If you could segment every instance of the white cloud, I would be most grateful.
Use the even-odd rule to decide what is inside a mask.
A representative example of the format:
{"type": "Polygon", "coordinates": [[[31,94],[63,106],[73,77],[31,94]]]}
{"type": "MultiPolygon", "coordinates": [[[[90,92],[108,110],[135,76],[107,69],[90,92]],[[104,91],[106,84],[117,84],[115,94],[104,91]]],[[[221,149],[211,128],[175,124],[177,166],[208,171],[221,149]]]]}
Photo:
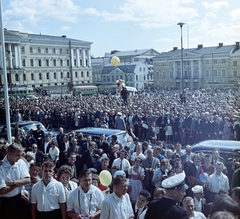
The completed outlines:
{"type": "Polygon", "coordinates": [[[216,18],[217,16],[215,13],[211,12],[207,13],[206,14],[206,18],[216,18]]]}
{"type": "Polygon", "coordinates": [[[61,30],[66,31],[71,29],[71,27],[69,26],[63,26],[62,25],[61,30]]]}
{"type": "Polygon", "coordinates": [[[234,20],[235,20],[239,21],[240,19],[240,9],[236,9],[230,12],[231,19],[232,18],[234,20]]]}
{"type": "Polygon", "coordinates": [[[104,10],[99,12],[96,8],[89,8],[84,10],[84,13],[90,15],[94,15],[102,18],[106,21],[125,21],[138,23],[141,27],[146,28],[154,28],[170,26],[174,23],[175,24],[180,20],[184,18],[186,20],[191,20],[199,15],[198,14],[197,10],[192,7],[186,5],[191,4],[195,1],[191,0],[170,0],[172,1],[160,0],[156,1],[156,0],[128,0],[119,8],[121,13],[114,13],[108,12],[104,10]]]}
{"type": "Polygon", "coordinates": [[[212,3],[206,2],[208,1],[203,1],[202,4],[205,8],[213,11],[216,12],[221,8],[229,7],[229,5],[228,1],[215,1],[212,3]]]}
{"type": "Polygon", "coordinates": [[[40,0],[42,1],[34,0],[12,0],[9,4],[11,9],[6,10],[4,13],[4,18],[7,22],[8,21],[16,19],[16,20],[20,20],[23,22],[29,22],[33,25],[35,25],[40,22],[48,22],[50,18],[51,19],[70,22],[77,22],[78,20],[78,15],[80,10],[79,6],[74,4],[72,0],[40,0]]]}

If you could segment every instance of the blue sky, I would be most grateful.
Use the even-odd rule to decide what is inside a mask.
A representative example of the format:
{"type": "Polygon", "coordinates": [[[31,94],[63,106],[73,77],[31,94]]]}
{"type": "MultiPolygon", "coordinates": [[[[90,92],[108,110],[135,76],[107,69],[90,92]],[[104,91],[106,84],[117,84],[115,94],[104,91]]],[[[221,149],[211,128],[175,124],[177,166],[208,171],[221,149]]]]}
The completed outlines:
{"type": "Polygon", "coordinates": [[[214,46],[221,42],[225,45],[233,44],[240,40],[240,0],[2,0],[4,27],[10,30],[16,30],[24,32],[48,35],[67,35],[67,37],[93,42],[92,47],[92,55],[96,57],[102,56],[107,52],[114,50],[120,51],[152,48],[160,52],[168,51],[177,46],[180,48],[180,29],[177,23],[182,21],[186,24],[183,28],[183,47],[188,48],[197,47],[198,43],[204,46],[214,46]]]}

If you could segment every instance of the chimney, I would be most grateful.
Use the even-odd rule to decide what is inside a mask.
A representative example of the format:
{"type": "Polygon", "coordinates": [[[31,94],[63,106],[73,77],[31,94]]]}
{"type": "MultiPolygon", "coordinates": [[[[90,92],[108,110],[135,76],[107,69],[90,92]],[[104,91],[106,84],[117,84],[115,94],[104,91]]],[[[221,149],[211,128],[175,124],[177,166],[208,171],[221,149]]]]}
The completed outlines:
{"type": "Polygon", "coordinates": [[[66,35],[62,35],[62,38],[66,38],[66,35]]]}
{"type": "Polygon", "coordinates": [[[236,50],[239,50],[240,46],[240,43],[238,42],[236,42],[236,50]]]}
{"type": "Polygon", "coordinates": [[[173,47],[173,51],[177,50],[179,48],[177,47],[173,47]]]}
{"type": "Polygon", "coordinates": [[[222,47],[223,45],[223,43],[219,43],[219,47],[222,47]]]}
{"type": "Polygon", "coordinates": [[[197,48],[198,49],[204,48],[203,47],[203,45],[201,44],[199,44],[197,48]]]}

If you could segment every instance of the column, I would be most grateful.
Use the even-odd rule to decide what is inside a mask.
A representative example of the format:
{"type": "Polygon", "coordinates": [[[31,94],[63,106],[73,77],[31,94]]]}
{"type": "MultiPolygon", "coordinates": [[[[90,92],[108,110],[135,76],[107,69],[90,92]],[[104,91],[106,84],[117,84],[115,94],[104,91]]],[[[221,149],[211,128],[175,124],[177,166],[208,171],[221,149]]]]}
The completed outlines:
{"type": "Polygon", "coordinates": [[[21,55],[21,50],[20,45],[17,45],[18,51],[18,58],[19,68],[22,68],[22,64],[21,55]]]}
{"type": "Polygon", "coordinates": [[[202,73],[202,60],[200,58],[199,63],[199,78],[202,78],[203,74],[202,73]]]}
{"type": "Polygon", "coordinates": [[[176,79],[176,72],[177,68],[176,61],[174,61],[174,65],[173,74],[173,78],[176,79]]]}
{"type": "Polygon", "coordinates": [[[77,54],[77,67],[80,67],[80,62],[79,53],[79,49],[76,50],[77,54]]]}
{"type": "Polygon", "coordinates": [[[194,62],[195,61],[191,60],[191,80],[194,76],[194,62]]]}
{"type": "Polygon", "coordinates": [[[85,51],[86,50],[82,49],[82,53],[83,57],[82,62],[83,62],[83,66],[84,68],[86,64],[84,63],[86,63],[85,56],[85,51]]]}
{"type": "Polygon", "coordinates": [[[19,66],[18,60],[19,62],[18,57],[18,52],[17,45],[14,45],[14,49],[15,59],[15,67],[18,68],[19,66]]]}
{"type": "Polygon", "coordinates": [[[88,54],[88,58],[89,60],[88,59],[89,67],[91,67],[91,50],[89,49],[88,54]]]}
{"type": "Polygon", "coordinates": [[[13,68],[12,57],[12,55],[11,44],[8,44],[8,50],[9,54],[8,52],[9,56],[9,64],[10,68],[13,68]]]}
{"type": "MultiPolygon", "coordinates": [[[[0,58],[1,56],[0,61],[0,68],[3,68],[2,57],[3,57],[2,54],[2,49],[0,49],[0,58]]],[[[0,45],[1,45],[1,44],[0,43],[0,45]]]]}
{"type": "Polygon", "coordinates": [[[74,67],[74,60],[73,53],[74,55],[73,50],[72,48],[70,52],[71,52],[71,66],[74,67]]]}

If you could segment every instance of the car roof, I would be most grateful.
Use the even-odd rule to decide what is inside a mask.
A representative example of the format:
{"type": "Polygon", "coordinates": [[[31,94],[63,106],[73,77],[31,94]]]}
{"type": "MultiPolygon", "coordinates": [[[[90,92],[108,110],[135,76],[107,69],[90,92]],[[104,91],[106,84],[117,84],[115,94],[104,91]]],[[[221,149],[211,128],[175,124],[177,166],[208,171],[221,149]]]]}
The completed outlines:
{"type": "Polygon", "coordinates": [[[221,151],[219,152],[234,152],[236,150],[240,150],[240,141],[228,140],[207,140],[205,141],[204,141],[197,143],[193,145],[192,150],[193,152],[198,151],[210,151],[215,148],[217,148],[221,151]]]}
{"type": "Polygon", "coordinates": [[[87,128],[79,129],[75,130],[76,133],[80,133],[80,132],[84,134],[85,135],[99,135],[103,133],[104,133],[106,137],[108,137],[114,134],[118,135],[121,134],[125,134],[126,132],[126,131],[115,129],[99,128],[89,127],[87,128]]]}

